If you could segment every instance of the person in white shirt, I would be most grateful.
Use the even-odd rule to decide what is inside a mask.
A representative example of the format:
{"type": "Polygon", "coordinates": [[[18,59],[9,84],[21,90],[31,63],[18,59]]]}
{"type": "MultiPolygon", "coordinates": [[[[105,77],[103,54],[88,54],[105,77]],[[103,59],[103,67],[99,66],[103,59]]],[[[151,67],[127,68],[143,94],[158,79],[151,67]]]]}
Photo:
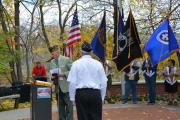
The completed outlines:
{"type": "Polygon", "coordinates": [[[169,66],[165,67],[163,74],[165,78],[165,83],[164,81],[165,89],[165,90],[168,94],[168,105],[177,105],[177,98],[176,100],[177,96],[178,84],[176,77],[180,74],[177,73],[177,68],[175,66],[175,60],[173,59],[169,59],[168,61],[168,65],[169,66]]]}
{"type": "Polygon", "coordinates": [[[91,57],[91,52],[92,50],[90,44],[86,42],[84,42],[81,49],[82,49],[82,57],[73,63],[72,67],[69,73],[67,81],[70,83],[69,90],[70,99],[75,105],[76,103],[77,114],[78,120],[102,120],[102,103],[104,100],[106,92],[107,83],[107,79],[103,66],[100,62],[96,60],[91,57]]]}

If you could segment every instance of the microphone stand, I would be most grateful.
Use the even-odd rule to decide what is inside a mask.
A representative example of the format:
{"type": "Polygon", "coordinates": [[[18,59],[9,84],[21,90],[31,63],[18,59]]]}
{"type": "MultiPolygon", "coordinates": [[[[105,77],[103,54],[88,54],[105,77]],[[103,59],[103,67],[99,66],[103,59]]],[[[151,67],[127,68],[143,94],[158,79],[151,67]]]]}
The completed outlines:
{"type": "MultiPolygon", "coordinates": [[[[59,76],[58,76],[57,83],[57,110],[58,108],[57,115],[58,113],[57,117],[57,120],[59,120],[59,88],[60,90],[59,85],[59,76]]],[[[59,75],[60,71],[59,70],[60,65],[59,67],[59,60],[57,65],[58,71],[57,75],[58,74],[59,75]]],[[[51,57],[50,59],[45,62],[49,62],[55,58],[51,57]]],[[[60,55],[58,58],[59,59],[60,55]]]]}
{"type": "MultiPolygon", "coordinates": [[[[59,60],[57,66],[58,68],[58,73],[57,86],[57,105],[58,111],[57,120],[59,120],[59,110],[60,112],[59,107],[59,94],[60,90],[58,89],[60,89],[59,84],[59,73],[60,73],[59,69],[60,65],[59,67],[59,60]]],[[[59,59],[60,55],[58,58],[59,59]]]]}

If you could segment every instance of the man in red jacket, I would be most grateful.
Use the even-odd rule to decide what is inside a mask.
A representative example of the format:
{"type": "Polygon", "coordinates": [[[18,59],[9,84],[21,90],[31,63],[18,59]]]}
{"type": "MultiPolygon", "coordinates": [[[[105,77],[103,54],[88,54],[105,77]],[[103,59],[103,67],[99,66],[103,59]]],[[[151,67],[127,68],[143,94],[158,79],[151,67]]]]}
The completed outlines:
{"type": "Polygon", "coordinates": [[[43,66],[39,60],[37,63],[36,61],[36,66],[33,67],[32,71],[32,75],[35,80],[46,81],[47,81],[46,74],[46,69],[44,65],[43,66]]]}

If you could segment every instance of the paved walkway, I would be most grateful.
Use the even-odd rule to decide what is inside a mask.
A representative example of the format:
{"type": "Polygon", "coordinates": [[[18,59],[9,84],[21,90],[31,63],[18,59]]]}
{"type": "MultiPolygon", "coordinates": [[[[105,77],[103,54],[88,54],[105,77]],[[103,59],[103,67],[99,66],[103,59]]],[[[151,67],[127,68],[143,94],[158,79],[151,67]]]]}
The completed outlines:
{"type": "MultiPolygon", "coordinates": [[[[156,105],[150,106],[149,105],[141,104],[134,105],[132,104],[128,104],[124,105],[120,103],[118,104],[105,104],[103,110],[103,120],[180,120],[180,105],[178,106],[156,105]]],[[[30,117],[30,109],[28,108],[24,109],[20,109],[8,111],[0,112],[0,120],[28,120],[30,117]]],[[[56,111],[57,111],[56,106],[53,106],[53,120],[57,120],[57,116],[56,111]]],[[[76,112],[75,114],[75,119],[76,117],[76,112]]]]}

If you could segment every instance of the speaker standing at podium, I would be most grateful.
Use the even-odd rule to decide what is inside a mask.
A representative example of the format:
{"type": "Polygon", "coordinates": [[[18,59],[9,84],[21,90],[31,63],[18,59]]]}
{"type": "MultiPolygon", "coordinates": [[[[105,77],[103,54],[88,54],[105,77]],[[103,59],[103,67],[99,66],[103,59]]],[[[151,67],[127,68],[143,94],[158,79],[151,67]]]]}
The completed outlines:
{"type": "Polygon", "coordinates": [[[49,50],[51,53],[53,60],[51,60],[51,68],[54,69],[59,69],[59,72],[55,74],[53,74],[55,80],[54,80],[56,92],[57,94],[58,103],[59,113],[59,120],[73,120],[73,107],[69,97],[69,83],[67,81],[67,77],[71,67],[72,63],[72,61],[68,58],[64,56],[60,55],[60,50],[59,52],[58,46],[52,46],[54,47],[50,47],[49,50]]]}
{"type": "Polygon", "coordinates": [[[71,70],[68,77],[68,81],[70,82],[70,86],[69,90],[70,94],[70,100],[74,102],[72,103],[76,103],[77,112],[78,120],[102,120],[102,101],[104,101],[105,93],[106,93],[107,79],[104,69],[101,63],[90,56],[91,52],[91,47],[89,43],[85,42],[84,43],[82,46],[82,52],[83,56],[79,59],[73,63],[71,70]]]}

